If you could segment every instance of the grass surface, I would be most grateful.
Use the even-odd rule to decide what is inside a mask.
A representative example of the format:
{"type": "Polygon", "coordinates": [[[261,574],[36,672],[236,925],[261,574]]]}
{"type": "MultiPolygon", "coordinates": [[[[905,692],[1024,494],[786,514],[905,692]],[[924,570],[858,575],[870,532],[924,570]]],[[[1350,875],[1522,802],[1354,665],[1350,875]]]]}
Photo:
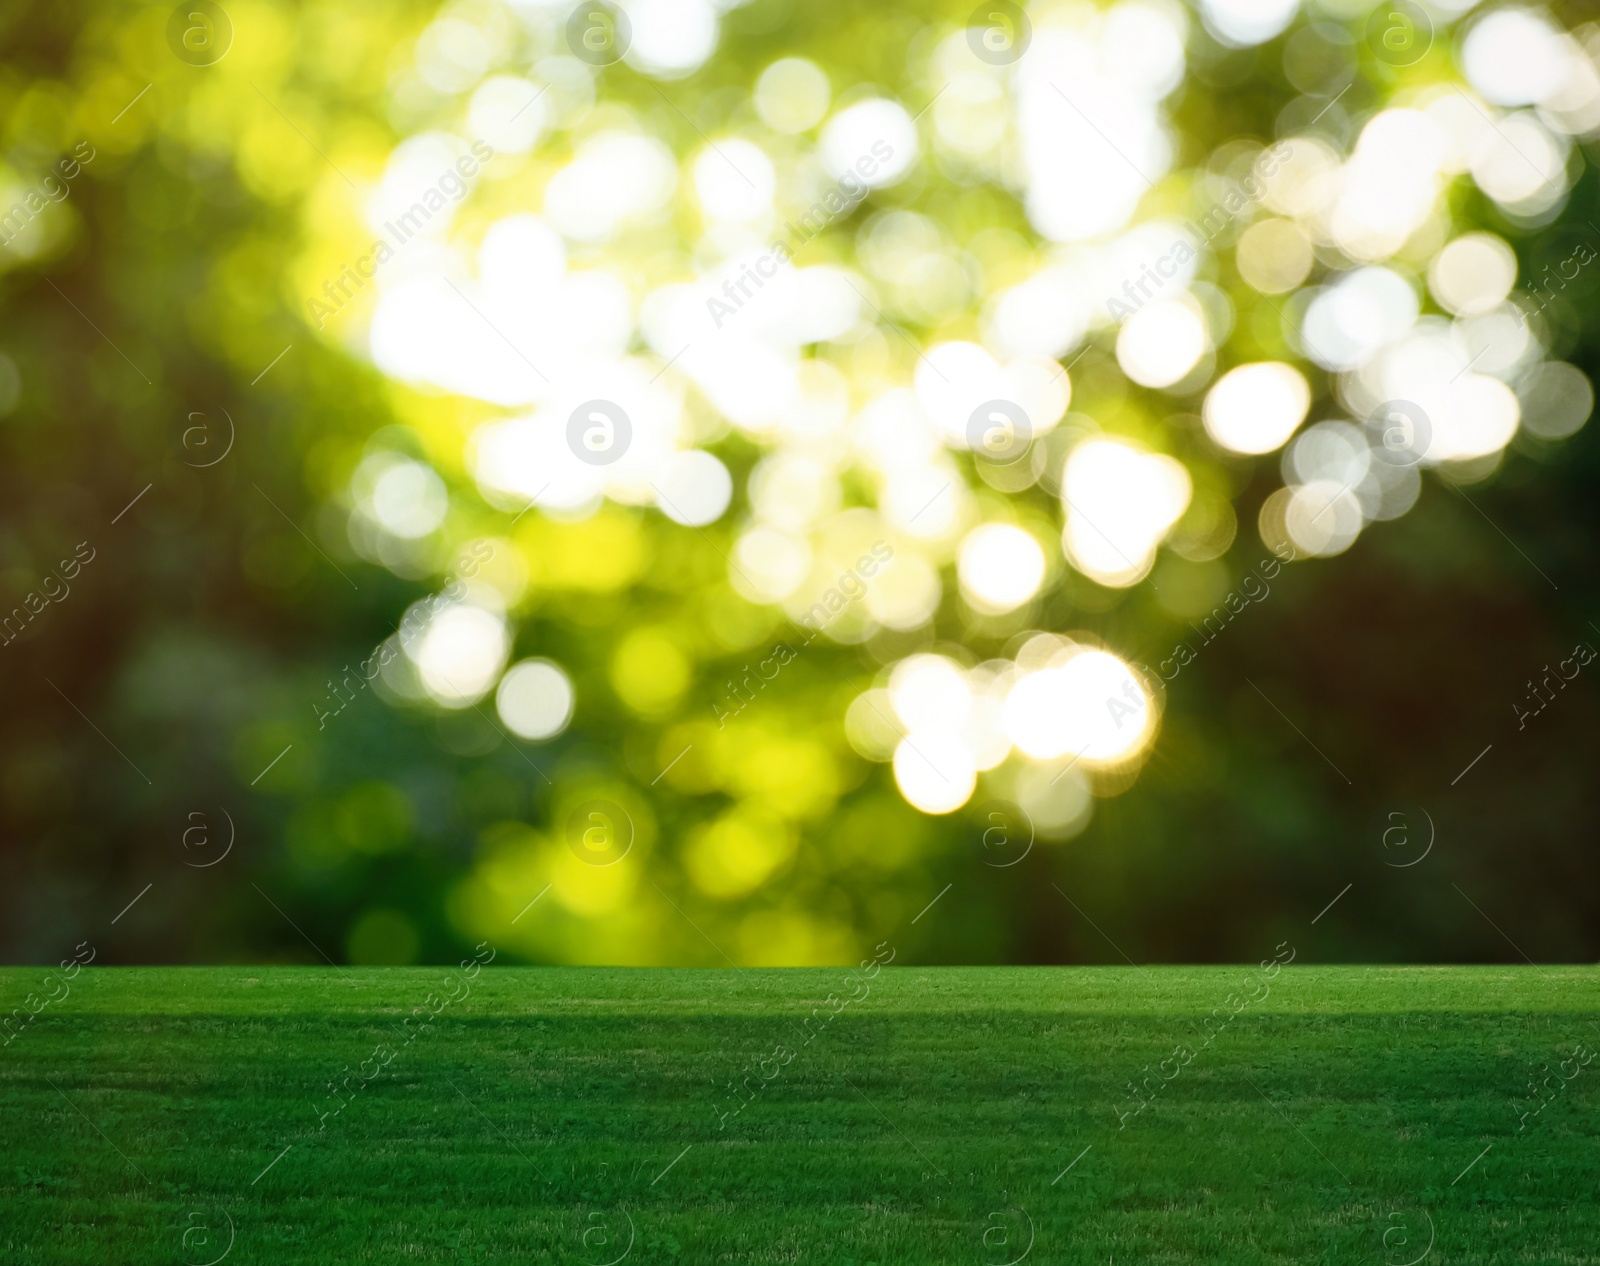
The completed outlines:
{"type": "MultiPolygon", "coordinates": [[[[1011,1263],[1260,1262],[1600,1262],[1599,1063],[1561,1065],[1579,1045],[1600,1050],[1600,972],[1590,968],[1283,968],[1267,986],[1260,969],[884,969],[869,983],[842,969],[731,972],[488,968],[453,1002],[443,969],[86,969],[0,1052],[0,1262],[23,1263],[249,1263],[458,1262],[691,1263],[1011,1263]],[[440,1009],[427,1029],[403,1024],[416,1008],[440,1009]],[[1519,1124],[1541,1077],[1546,1107],[1519,1124]],[[739,1112],[729,1081],[747,1078],[751,1098],[739,1112]],[[1147,1080],[1144,1111],[1128,1082],[1147,1080]]],[[[41,988],[43,969],[0,970],[5,1009],[41,988]]]]}

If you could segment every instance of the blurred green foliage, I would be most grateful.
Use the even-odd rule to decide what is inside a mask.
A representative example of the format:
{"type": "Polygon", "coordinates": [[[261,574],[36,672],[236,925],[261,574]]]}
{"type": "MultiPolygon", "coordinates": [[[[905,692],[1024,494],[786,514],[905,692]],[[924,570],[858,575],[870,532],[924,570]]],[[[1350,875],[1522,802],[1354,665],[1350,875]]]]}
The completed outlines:
{"type": "MultiPolygon", "coordinates": [[[[392,147],[421,124],[388,89],[432,5],[228,5],[236,38],[216,66],[185,65],[168,46],[166,8],[104,3],[83,11],[15,6],[0,16],[0,154],[7,200],[86,140],[96,156],[41,215],[27,257],[0,256],[0,605],[9,610],[82,541],[96,555],[17,640],[0,648],[0,836],[6,958],[47,959],[92,932],[108,961],[427,961],[452,958],[483,936],[530,961],[711,964],[846,962],[894,928],[921,962],[1248,959],[1352,884],[1306,949],[1320,959],[1590,958],[1600,950],[1591,908],[1600,807],[1591,773],[1597,698],[1586,677],[1529,733],[1510,725],[1527,680],[1595,630],[1596,439],[1591,427],[1559,451],[1519,441],[1492,483],[1452,492],[1431,483],[1418,508],[1335,559],[1298,566],[1167,691],[1162,734],[1137,783],[1099,800],[1089,828],[1004,870],[983,864],[981,800],[944,819],[919,815],[844,739],[845,707],[894,658],[974,639],[950,596],[930,626],[856,647],[812,643],[734,726],[718,729],[711,702],[781,635],[780,617],[727,585],[732,515],[701,531],[615,504],[580,524],[530,514],[516,523],[478,499],[463,466],[464,439],[490,406],[398,386],[306,319],[306,298],[369,238],[344,182],[376,180],[392,147]],[[449,543],[507,532],[527,579],[512,658],[548,654],[568,669],[582,707],[567,733],[545,745],[516,744],[485,711],[393,705],[364,690],[324,729],[316,723],[332,682],[371,654],[449,571],[449,543]],[[345,530],[344,490],[373,444],[434,462],[453,488],[449,540],[404,577],[357,558],[345,530]],[[595,798],[624,805],[638,833],[626,865],[585,867],[566,845],[570,815],[595,798]],[[1401,871],[1384,864],[1386,814],[1420,804],[1438,823],[1429,864],[1401,871]],[[1490,742],[1469,780],[1451,781],[1490,742]]],[[[722,122],[770,59],[800,49],[840,83],[900,84],[924,26],[967,20],[959,5],[793,6],[763,0],[730,14],[716,55],[671,97],[625,66],[606,70],[606,90],[687,151],[722,122]]],[[[1089,630],[1133,660],[1156,661],[1189,632],[1170,595],[1192,589],[1202,610],[1263,552],[1252,532],[1214,564],[1164,559],[1152,586],[1113,591],[1066,577],[1033,615],[1037,628],[1089,630]]],[[[1159,439],[1247,524],[1276,484],[1275,468],[1207,451],[1193,416],[1121,385],[1103,338],[1073,368],[1074,393],[1109,429],[1159,439]]],[[[1283,88],[1282,40],[1227,52],[1195,30],[1194,74],[1169,104],[1188,137],[1267,136],[1283,88]]],[[[918,176],[871,199],[933,214],[956,240],[1026,221],[1004,193],[918,176]]],[[[1454,221],[1501,232],[1530,265],[1587,216],[1598,186],[1586,171],[1557,222],[1528,231],[1473,191],[1453,195],[1454,221]]],[[[1552,350],[1594,374],[1595,328],[1586,311],[1565,311],[1552,350]]],[[[1281,327],[1255,321],[1236,275],[1216,278],[1239,300],[1244,355],[1283,355],[1281,327]]],[[[741,489],[757,450],[736,435],[717,444],[741,489]]],[[[482,223],[517,206],[511,189],[469,212],[482,223]]],[[[1355,98],[1393,71],[1366,65],[1355,98]]]]}

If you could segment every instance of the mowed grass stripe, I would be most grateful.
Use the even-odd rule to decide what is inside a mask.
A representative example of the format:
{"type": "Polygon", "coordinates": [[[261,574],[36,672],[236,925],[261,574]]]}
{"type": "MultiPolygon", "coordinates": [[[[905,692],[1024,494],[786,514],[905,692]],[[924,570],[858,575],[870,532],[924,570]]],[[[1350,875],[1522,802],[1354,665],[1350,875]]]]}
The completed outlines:
{"type": "MultiPolygon", "coordinates": [[[[714,971],[488,968],[412,1040],[397,1037],[404,1018],[445,981],[445,970],[87,969],[0,1054],[0,1261],[93,1263],[252,1262],[611,1262],[896,1263],[1125,1262],[1405,1262],[1428,1246],[1428,1262],[1600,1262],[1600,1131],[1593,1088],[1600,1062],[1559,1072],[1579,1044],[1600,1051],[1600,973],[1591,968],[1285,968],[1205,1044],[1204,1018],[1260,972],[1248,968],[885,969],[849,1004],[845,970],[714,971]],[[354,1075],[349,1106],[318,1127],[332,1081],[354,1075]],[[396,1054],[364,1082],[358,1068],[386,1040],[396,1054]],[[746,1078],[751,1099],[737,1114],[728,1082],[746,1078]],[[1546,1078],[1544,1110],[1517,1119],[1536,1105],[1529,1078],[1546,1078]]],[[[1,970],[0,997],[14,1005],[39,986],[44,970],[1,970]]]]}

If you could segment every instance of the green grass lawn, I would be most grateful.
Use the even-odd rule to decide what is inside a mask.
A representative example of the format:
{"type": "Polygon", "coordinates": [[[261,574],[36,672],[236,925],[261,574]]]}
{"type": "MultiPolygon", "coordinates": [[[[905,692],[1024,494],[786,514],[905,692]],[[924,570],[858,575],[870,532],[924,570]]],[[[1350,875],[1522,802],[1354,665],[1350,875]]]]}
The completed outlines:
{"type": "MultiPolygon", "coordinates": [[[[920,1263],[1366,1262],[1600,1262],[1600,1061],[1600,971],[1590,968],[1282,968],[1269,982],[1261,968],[931,969],[726,971],[485,968],[469,983],[445,969],[85,969],[0,1050],[0,1263],[256,1263],[449,1262],[920,1263]]],[[[0,970],[4,1008],[42,998],[43,969],[0,970]]]]}

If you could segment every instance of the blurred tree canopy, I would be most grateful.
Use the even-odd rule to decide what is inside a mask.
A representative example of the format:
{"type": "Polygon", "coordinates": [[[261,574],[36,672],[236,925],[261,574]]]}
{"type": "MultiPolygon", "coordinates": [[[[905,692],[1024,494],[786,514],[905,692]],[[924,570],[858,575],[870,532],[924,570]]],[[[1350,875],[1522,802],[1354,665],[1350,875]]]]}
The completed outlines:
{"type": "MultiPolygon", "coordinates": [[[[1136,577],[1102,584],[1063,556],[1060,488],[1033,479],[1013,489],[958,450],[966,519],[932,546],[900,522],[895,566],[921,557],[938,583],[925,616],[813,639],[778,598],[763,601],[736,573],[769,438],[723,419],[700,380],[680,382],[684,434],[732,475],[732,505],[704,525],[675,521],[646,495],[562,506],[488,487],[476,463],[484,432],[520,408],[386,371],[367,342],[382,288],[346,273],[378,237],[364,210],[408,139],[448,126],[471,138],[469,100],[491,72],[548,87],[542,138],[520,154],[502,144],[449,231],[475,244],[503,218],[538,210],[551,179],[607,129],[639,127],[686,165],[714,137],[757,128],[749,97],[762,70],[787,55],[822,66],[841,105],[893,94],[931,128],[940,50],[970,22],[964,5],[805,6],[758,0],[720,14],[715,52],[681,75],[621,63],[582,69],[561,43],[567,13],[485,4],[225,4],[199,37],[160,5],[14,6],[0,15],[0,219],[23,205],[0,255],[0,610],[25,612],[0,648],[0,851],[7,960],[50,959],[87,937],[112,961],[437,961],[487,938],[513,961],[711,964],[850,962],[885,936],[923,963],[1254,959],[1285,937],[1322,960],[1581,959],[1597,955],[1593,672],[1550,673],[1600,634],[1593,556],[1600,463],[1592,426],[1559,443],[1520,430],[1502,453],[1428,471],[1414,509],[1282,571],[1214,640],[1199,624],[1276,546],[1261,508],[1286,489],[1277,452],[1258,459],[1215,444],[1200,420],[1209,380],[1141,386],[1103,303],[1062,364],[1073,410],[1040,448],[1087,426],[1179,459],[1193,482],[1170,538],[1136,577]],[[1016,659],[1037,632],[1081,634],[1138,666],[1161,722],[1147,751],[1081,779],[1093,809],[1003,866],[993,856],[993,801],[1025,800],[1016,755],[952,813],[921,813],[846,725],[853,706],[911,655],[934,652],[966,665],[1016,659]],[[509,641],[487,685],[446,706],[405,675],[408,612],[427,622],[452,581],[495,590],[509,641]],[[1045,544],[1048,579],[1024,605],[985,615],[957,579],[958,532],[987,519],[1020,525],[1045,544]],[[505,663],[559,664],[575,701],[567,727],[539,742],[513,736],[493,688],[505,663]],[[416,467],[407,506],[444,498],[420,537],[373,529],[370,484],[416,467]],[[584,855],[583,830],[622,809],[628,854],[611,866],[584,855]],[[1425,858],[1395,853],[1395,823],[1435,841],[1425,858]],[[411,70],[425,56],[468,71],[457,83],[411,70]],[[1180,642],[1193,649],[1180,674],[1161,669],[1180,642]]],[[[935,343],[984,338],[983,301],[1024,279],[1045,248],[1020,195],[948,148],[835,218],[807,251],[812,263],[875,272],[873,334],[805,344],[840,379],[910,382],[935,343]],[[965,299],[943,305],[893,281],[904,233],[942,232],[965,299]]],[[[1238,48],[1190,14],[1186,75],[1164,100],[1177,151],[1141,198],[1177,220],[1202,216],[1237,155],[1321,127],[1346,149],[1391,97],[1455,74],[1461,48],[1442,17],[1428,56],[1399,68],[1373,53],[1364,14],[1327,9],[1238,48]],[[1349,94],[1306,92],[1302,32],[1314,24],[1348,32],[1349,94]]],[[[1511,244],[1525,289],[1593,234],[1593,141],[1578,130],[1563,165],[1571,188],[1537,214],[1511,210],[1463,177],[1443,197],[1449,238],[1479,229],[1511,244]]],[[[1305,309],[1244,277],[1231,229],[1194,284],[1228,309],[1205,364],[1292,360],[1312,382],[1312,420],[1338,415],[1333,379],[1291,336],[1305,309]]],[[[704,271],[708,240],[687,193],[622,244],[572,243],[573,268],[607,258],[634,298],[704,271]]],[[[1597,370],[1586,279],[1525,305],[1548,359],[1597,370]]],[[[877,512],[882,492],[859,468],[839,471],[838,512],[877,512]]],[[[636,332],[630,352],[679,380],[636,332]]],[[[1443,236],[1405,257],[1420,278],[1443,236]]],[[[395,269],[418,267],[437,242],[409,247],[395,269]]]]}

